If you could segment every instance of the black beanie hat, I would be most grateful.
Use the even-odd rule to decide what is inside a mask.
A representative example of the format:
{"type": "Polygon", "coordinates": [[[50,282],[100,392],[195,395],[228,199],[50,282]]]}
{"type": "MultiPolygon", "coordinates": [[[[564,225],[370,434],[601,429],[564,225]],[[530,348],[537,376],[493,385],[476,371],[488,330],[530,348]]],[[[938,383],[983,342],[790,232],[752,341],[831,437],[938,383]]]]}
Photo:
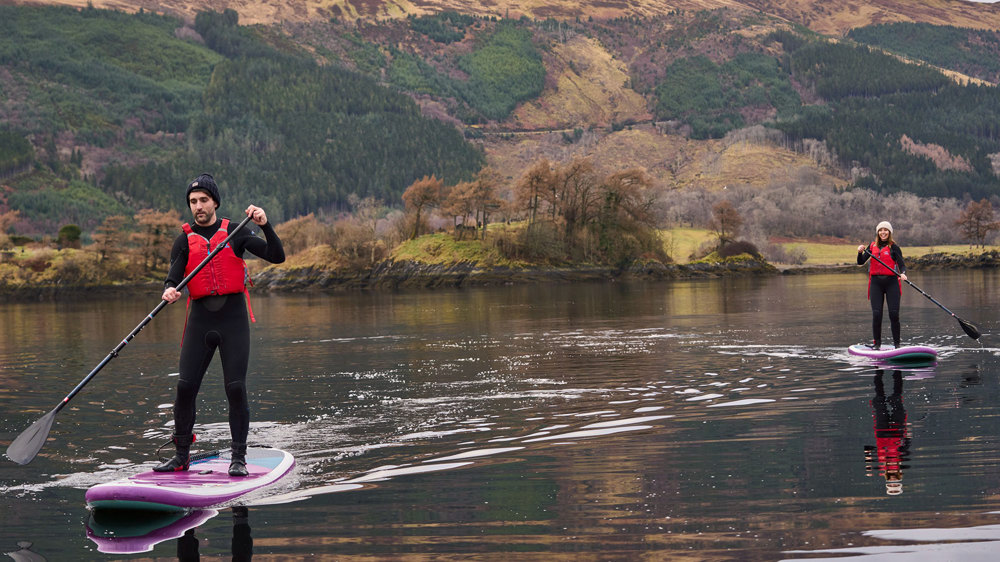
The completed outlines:
{"type": "Polygon", "coordinates": [[[188,185],[186,193],[186,200],[189,201],[191,192],[197,190],[205,191],[215,202],[218,207],[220,204],[220,197],[218,188],[214,179],[210,174],[202,173],[188,185]]]}

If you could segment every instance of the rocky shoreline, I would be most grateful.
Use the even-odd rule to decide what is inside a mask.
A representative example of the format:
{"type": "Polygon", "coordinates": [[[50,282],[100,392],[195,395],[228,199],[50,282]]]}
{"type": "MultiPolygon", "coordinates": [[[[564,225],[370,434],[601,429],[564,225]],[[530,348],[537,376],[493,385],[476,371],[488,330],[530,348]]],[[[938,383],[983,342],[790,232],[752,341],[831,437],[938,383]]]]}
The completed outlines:
{"type": "MultiPolygon", "coordinates": [[[[724,261],[686,264],[664,264],[657,262],[636,263],[626,268],[590,266],[580,267],[543,267],[531,268],[485,267],[473,262],[461,262],[447,265],[387,260],[368,270],[339,270],[314,266],[300,267],[270,266],[254,276],[254,292],[321,292],[423,290],[429,289],[496,286],[523,284],[628,281],[655,281],[721,277],[826,273],[864,273],[865,269],[854,264],[814,266],[775,266],[763,260],[730,258],[724,261]]],[[[139,294],[159,294],[163,287],[159,282],[115,285],[68,285],[18,286],[0,285],[0,301],[38,301],[84,296],[88,298],[115,297],[124,293],[139,294]]],[[[908,271],[1000,267],[1000,251],[990,251],[975,255],[937,253],[907,259],[908,271]]]]}
{"type": "MultiPolygon", "coordinates": [[[[590,266],[580,267],[546,267],[530,268],[484,267],[470,261],[444,265],[388,260],[367,271],[345,271],[314,267],[269,267],[254,277],[255,287],[262,290],[280,292],[309,291],[387,290],[426,289],[509,285],[517,284],[647,280],[652,281],[722,277],[822,273],[865,273],[865,269],[854,264],[818,266],[786,266],[779,268],[763,260],[731,258],[721,262],[708,262],[685,264],[664,264],[657,262],[636,263],[626,268],[590,266]]],[[[907,259],[908,271],[1000,267],[1000,252],[990,251],[974,256],[938,253],[907,259]]]]}
{"type": "Polygon", "coordinates": [[[679,265],[654,262],[633,265],[627,268],[602,267],[598,266],[518,268],[502,267],[483,267],[476,263],[464,262],[444,265],[388,260],[367,271],[341,271],[315,267],[288,268],[284,267],[269,267],[254,277],[255,288],[278,292],[301,291],[392,290],[474,287],[540,283],[557,283],[629,280],[657,280],[744,275],[778,274],[777,268],[763,260],[732,260],[722,263],[704,263],[679,265]]]}

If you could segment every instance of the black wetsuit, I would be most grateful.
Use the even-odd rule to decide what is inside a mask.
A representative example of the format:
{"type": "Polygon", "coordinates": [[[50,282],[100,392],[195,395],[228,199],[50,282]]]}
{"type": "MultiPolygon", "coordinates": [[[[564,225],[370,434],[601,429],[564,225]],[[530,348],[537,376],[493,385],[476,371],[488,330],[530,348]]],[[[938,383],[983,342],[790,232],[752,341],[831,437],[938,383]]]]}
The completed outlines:
{"type": "MultiPolygon", "coordinates": [[[[197,395],[204,376],[217,348],[220,352],[226,393],[229,405],[229,421],[233,443],[246,443],[249,430],[249,407],[245,383],[248,366],[250,342],[246,299],[242,293],[208,296],[192,301],[184,333],[180,358],[176,400],[174,404],[175,435],[191,435],[195,421],[197,395]]],[[[241,230],[229,243],[238,258],[247,251],[271,263],[282,263],[285,258],[282,244],[270,224],[261,227],[265,240],[253,235],[247,230],[241,230]]],[[[187,235],[183,233],[175,240],[171,253],[171,264],[164,287],[175,287],[183,279],[188,257],[187,235]]],[[[217,220],[213,225],[205,227],[191,224],[193,232],[209,239],[219,230],[222,220],[217,220]]],[[[239,224],[232,221],[229,226],[230,233],[239,224]]]]}
{"type": "MultiPolygon", "coordinates": [[[[869,298],[873,314],[872,325],[874,344],[879,346],[881,342],[883,311],[883,304],[887,304],[894,346],[899,347],[901,338],[900,311],[901,290],[898,275],[870,275],[869,298]]],[[[905,273],[905,266],[901,250],[894,242],[889,249],[891,257],[896,266],[896,271],[901,274],[905,273]]],[[[858,255],[857,261],[858,265],[863,265],[869,258],[869,254],[861,251],[858,255]]]]}

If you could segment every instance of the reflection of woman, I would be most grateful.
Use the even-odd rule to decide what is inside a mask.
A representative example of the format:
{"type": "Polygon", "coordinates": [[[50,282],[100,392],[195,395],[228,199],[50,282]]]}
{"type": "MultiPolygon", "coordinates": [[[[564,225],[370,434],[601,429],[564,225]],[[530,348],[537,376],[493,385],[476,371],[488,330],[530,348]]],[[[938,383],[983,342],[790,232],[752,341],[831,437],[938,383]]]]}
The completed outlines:
{"type": "Polygon", "coordinates": [[[887,303],[894,346],[900,348],[900,324],[899,313],[902,281],[906,280],[905,267],[901,250],[892,238],[892,225],[887,221],[881,221],[876,228],[876,238],[870,245],[858,245],[857,265],[863,265],[871,255],[879,259],[871,259],[869,266],[869,287],[868,294],[873,314],[873,349],[880,349],[881,343],[883,302],[887,303]]]}
{"type": "Polygon", "coordinates": [[[910,439],[906,422],[906,414],[902,399],[902,373],[897,370],[893,371],[893,393],[886,397],[881,368],[874,377],[875,395],[871,402],[873,412],[876,446],[865,446],[867,475],[872,476],[876,471],[886,479],[886,493],[890,495],[902,494],[902,483],[903,469],[908,467],[902,463],[908,460],[910,439]]]}

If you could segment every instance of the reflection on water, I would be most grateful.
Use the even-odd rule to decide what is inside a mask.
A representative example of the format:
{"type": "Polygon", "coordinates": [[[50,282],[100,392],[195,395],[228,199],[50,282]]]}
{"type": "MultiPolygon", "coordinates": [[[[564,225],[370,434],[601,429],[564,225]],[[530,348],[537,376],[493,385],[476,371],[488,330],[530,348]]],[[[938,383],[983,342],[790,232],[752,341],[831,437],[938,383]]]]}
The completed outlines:
{"type": "Polygon", "coordinates": [[[168,540],[184,538],[192,530],[218,514],[217,510],[193,510],[189,512],[178,512],[123,510],[109,510],[103,509],[90,512],[86,525],[87,537],[95,543],[100,552],[119,554],[139,553],[151,551],[155,545],[168,540]]]}
{"type": "MultiPolygon", "coordinates": [[[[256,297],[249,385],[253,404],[252,443],[283,448],[296,455],[297,469],[281,486],[247,499],[254,517],[253,552],[276,557],[463,557],[666,558],[772,560],[791,553],[885,546],[885,539],[866,530],[979,527],[995,524],[1000,498],[997,364],[1000,348],[989,336],[997,295],[966,290],[992,271],[928,275],[919,283],[983,329],[983,347],[968,339],[939,309],[913,299],[903,301],[905,338],[939,349],[937,365],[888,368],[848,355],[847,346],[867,338],[870,316],[862,282],[850,275],[714,280],[656,284],[525,287],[407,294],[297,295],[256,297]]],[[[26,468],[0,463],[3,509],[21,514],[0,531],[7,551],[26,539],[50,559],[98,557],[104,551],[85,536],[83,489],[153,465],[155,448],[172,432],[170,410],[183,312],[168,308],[60,416],[41,455],[26,468]],[[40,540],[43,525],[58,541],[40,540]]],[[[54,404],[148,312],[148,298],[120,302],[0,305],[0,314],[15,316],[21,331],[0,349],[0,409],[6,442],[54,404]],[[36,329],[94,319],[93,330],[36,329]]],[[[151,545],[153,556],[176,557],[183,541],[204,556],[233,556],[235,529],[227,517],[210,517],[151,545]]],[[[208,449],[227,445],[228,427],[218,364],[209,369],[199,408],[198,442],[208,449]]]]}
{"type": "Polygon", "coordinates": [[[910,467],[905,464],[909,458],[911,437],[909,433],[902,394],[903,386],[902,372],[898,369],[891,372],[892,381],[891,394],[886,395],[883,369],[877,369],[873,381],[875,389],[875,395],[871,402],[874,420],[875,446],[865,446],[866,471],[869,476],[876,475],[884,477],[886,493],[891,496],[903,493],[903,470],[910,467]]]}
{"type": "MultiPolygon", "coordinates": [[[[215,510],[193,510],[189,512],[173,512],[99,509],[90,513],[86,525],[87,537],[95,543],[99,552],[113,554],[132,554],[152,551],[156,545],[168,541],[176,541],[176,558],[181,561],[194,561],[200,559],[200,543],[197,534],[197,528],[220,513],[215,510]]],[[[251,560],[253,555],[253,542],[249,520],[249,509],[244,506],[231,507],[232,519],[231,557],[235,561],[251,560]]]]}

